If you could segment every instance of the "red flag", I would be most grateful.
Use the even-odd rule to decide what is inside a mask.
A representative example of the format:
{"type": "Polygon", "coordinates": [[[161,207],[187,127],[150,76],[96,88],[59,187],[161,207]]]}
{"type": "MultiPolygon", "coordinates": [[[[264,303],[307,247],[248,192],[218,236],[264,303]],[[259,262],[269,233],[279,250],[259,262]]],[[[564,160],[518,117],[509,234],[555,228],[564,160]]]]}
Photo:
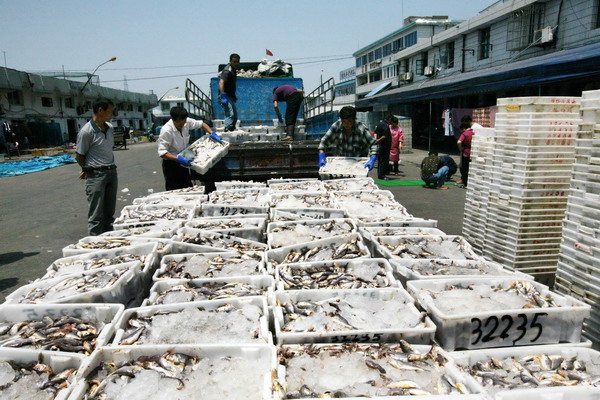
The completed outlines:
{"type": "Polygon", "coordinates": [[[266,55],[271,56],[273,56],[273,54],[270,50],[266,49],[266,55]]]}

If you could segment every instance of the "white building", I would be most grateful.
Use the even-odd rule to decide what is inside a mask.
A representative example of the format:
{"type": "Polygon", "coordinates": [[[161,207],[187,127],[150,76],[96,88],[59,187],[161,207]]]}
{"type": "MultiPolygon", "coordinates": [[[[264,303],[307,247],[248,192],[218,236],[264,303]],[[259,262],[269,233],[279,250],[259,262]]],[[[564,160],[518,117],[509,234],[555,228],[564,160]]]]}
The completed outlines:
{"type": "Polygon", "coordinates": [[[144,131],[151,123],[150,109],[156,105],[157,97],[153,94],[142,94],[99,86],[91,82],[84,86],[85,83],[76,81],[51,77],[0,67],[0,123],[8,122],[22,144],[29,143],[29,147],[60,145],[67,141],[75,142],[78,131],[92,116],[92,103],[96,98],[105,97],[115,102],[116,113],[111,122],[116,126],[126,126],[144,131]]]}

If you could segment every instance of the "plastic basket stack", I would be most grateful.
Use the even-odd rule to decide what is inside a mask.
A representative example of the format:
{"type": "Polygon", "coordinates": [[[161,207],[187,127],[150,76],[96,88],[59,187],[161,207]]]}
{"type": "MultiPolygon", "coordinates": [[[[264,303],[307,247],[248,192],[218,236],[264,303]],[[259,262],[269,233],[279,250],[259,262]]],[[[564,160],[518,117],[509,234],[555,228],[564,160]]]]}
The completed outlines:
{"type": "Polygon", "coordinates": [[[582,120],[577,137],[575,152],[576,161],[573,166],[573,173],[563,228],[563,240],[561,245],[555,285],[558,291],[569,294],[592,305],[591,317],[585,324],[584,330],[587,337],[598,343],[600,339],[600,180],[600,90],[582,92],[581,109],[582,120]]]}
{"type": "Polygon", "coordinates": [[[490,128],[480,128],[473,137],[472,144],[471,163],[469,173],[469,182],[465,204],[465,210],[463,228],[463,234],[466,238],[479,253],[483,250],[485,231],[488,221],[488,203],[490,187],[490,176],[492,159],[495,147],[495,130],[490,128]]]}
{"type": "Polygon", "coordinates": [[[412,118],[406,117],[398,117],[398,125],[402,128],[404,137],[403,147],[401,153],[403,154],[412,153],[412,147],[413,149],[412,140],[413,135],[412,132],[412,118]]]}
{"type": "MultiPolygon", "coordinates": [[[[567,197],[570,186],[570,173],[574,161],[576,132],[580,121],[579,110],[580,97],[524,97],[498,99],[498,112],[496,119],[494,151],[486,161],[485,176],[489,181],[489,192],[483,240],[482,255],[492,260],[500,262],[513,269],[546,279],[551,279],[556,269],[562,231],[561,226],[565,213],[567,197]]],[[[471,233],[480,233],[482,228],[474,226],[482,222],[465,219],[465,225],[469,237],[473,237],[471,233]]],[[[469,202],[477,201],[475,193],[478,188],[474,186],[469,202]]]]}

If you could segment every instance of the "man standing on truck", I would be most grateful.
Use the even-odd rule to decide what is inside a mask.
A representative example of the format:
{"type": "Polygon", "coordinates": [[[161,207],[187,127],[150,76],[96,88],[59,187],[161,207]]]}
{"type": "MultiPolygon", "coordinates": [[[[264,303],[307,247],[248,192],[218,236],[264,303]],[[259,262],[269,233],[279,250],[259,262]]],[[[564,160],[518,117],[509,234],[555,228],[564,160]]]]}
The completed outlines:
{"type": "Polygon", "coordinates": [[[77,136],[76,159],[81,168],[79,179],[85,179],[85,190],[89,206],[88,215],[88,230],[90,236],[95,236],[105,232],[113,230],[113,216],[115,211],[118,183],[117,173],[113,155],[114,137],[113,127],[109,122],[114,114],[114,103],[110,100],[103,97],[94,102],[92,107],[93,113],[92,119],[83,126],[77,136]]]}
{"type": "Polygon", "coordinates": [[[200,120],[195,120],[188,117],[188,113],[186,109],[179,106],[171,108],[170,113],[171,118],[161,129],[158,141],[158,154],[162,159],[162,168],[165,181],[166,191],[178,189],[192,186],[189,168],[193,159],[189,159],[177,154],[188,148],[190,138],[189,129],[202,129],[209,134],[212,139],[222,143],[222,140],[207,124],[200,120]],[[189,167],[184,169],[180,167],[189,167]]]}
{"type": "Polygon", "coordinates": [[[221,72],[219,76],[219,89],[220,97],[219,101],[223,108],[225,116],[224,127],[224,131],[236,131],[237,115],[236,103],[237,99],[236,94],[236,89],[237,69],[239,68],[240,60],[240,56],[234,52],[229,58],[229,63],[221,72]]]}
{"type": "Polygon", "coordinates": [[[294,139],[294,132],[298,114],[303,100],[303,90],[290,85],[282,85],[273,89],[273,103],[280,125],[284,122],[280,111],[278,105],[279,102],[286,102],[286,108],[285,121],[287,138],[294,139]]]}
{"type": "Polygon", "coordinates": [[[326,164],[326,157],[325,150],[335,144],[334,156],[347,157],[363,157],[370,156],[369,161],[365,164],[365,168],[372,170],[377,159],[378,145],[377,141],[371,134],[368,128],[360,122],[356,122],[356,109],[351,106],[344,106],[339,113],[340,119],[334,123],[322,138],[319,147],[319,166],[323,168],[326,164]]]}

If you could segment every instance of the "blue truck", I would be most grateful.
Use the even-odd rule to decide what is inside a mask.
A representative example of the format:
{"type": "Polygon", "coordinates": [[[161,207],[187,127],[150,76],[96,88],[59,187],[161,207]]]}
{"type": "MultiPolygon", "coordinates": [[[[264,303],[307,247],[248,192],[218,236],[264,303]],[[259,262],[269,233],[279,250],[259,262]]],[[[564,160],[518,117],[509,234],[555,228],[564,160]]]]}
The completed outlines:
{"type": "MultiPolygon", "coordinates": [[[[229,153],[206,174],[205,180],[220,181],[233,179],[240,180],[266,180],[276,177],[297,178],[318,176],[318,141],[336,117],[334,113],[326,111],[327,106],[332,107],[334,88],[332,79],[327,82],[327,90],[319,89],[306,96],[299,117],[304,118],[307,125],[307,140],[298,141],[234,143],[230,145],[229,153]],[[315,128],[311,130],[311,121],[317,121],[315,128]]],[[[288,72],[257,78],[238,77],[236,95],[238,99],[236,105],[241,126],[272,125],[276,115],[273,106],[273,88],[283,85],[290,85],[304,90],[302,79],[293,77],[293,67],[288,72]]],[[[186,99],[190,105],[190,112],[193,116],[207,120],[224,119],[223,109],[219,102],[218,77],[212,77],[210,83],[210,96],[206,95],[192,82],[188,79],[186,83],[186,99]]],[[[257,70],[259,63],[240,63],[240,70],[257,70]]],[[[279,109],[285,115],[285,103],[281,103],[279,109]]],[[[227,65],[223,64],[218,67],[220,71],[227,65]]]]}

